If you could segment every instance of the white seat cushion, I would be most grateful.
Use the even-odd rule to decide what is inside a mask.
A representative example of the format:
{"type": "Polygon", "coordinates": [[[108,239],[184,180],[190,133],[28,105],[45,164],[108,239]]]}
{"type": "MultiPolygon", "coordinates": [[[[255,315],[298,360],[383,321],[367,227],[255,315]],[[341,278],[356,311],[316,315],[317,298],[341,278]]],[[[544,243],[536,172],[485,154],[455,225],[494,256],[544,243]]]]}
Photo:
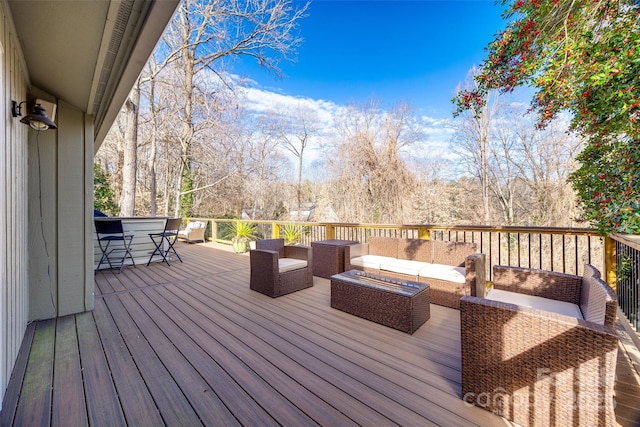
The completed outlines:
{"type": "Polygon", "coordinates": [[[350,260],[351,264],[360,267],[367,268],[380,269],[381,264],[389,264],[396,260],[395,258],[376,255],[362,255],[364,256],[355,257],[350,260]]]}
{"type": "Polygon", "coordinates": [[[278,264],[279,272],[281,273],[299,269],[307,267],[307,261],[293,258],[278,258],[278,264]]]}
{"type": "Polygon", "coordinates": [[[430,264],[419,271],[419,277],[429,278],[464,284],[466,280],[466,273],[464,267],[457,267],[440,264],[430,264]]]}
{"type": "Polygon", "coordinates": [[[394,259],[391,263],[384,263],[380,265],[380,270],[383,270],[403,274],[414,276],[418,277],[420,270],[427,267],[431,264],[425,262],[409,260],[398,259],[394,259]]]}
{"type": "Polygon", "coordinates": [[[524,294],[496,289],[492,289],[487,294],[486,299],[508,303],[547,311],[576,318],[583,319],[582,314],[578,305],[567,302],[554,300],[546,298],[524,294]]]}
{"type": "Polygon", "coordinates": [[[205,223],[196,221],[190,223],[186,226],[185,231],[190,231],[194,229],[197,229],[204,228],[204,224],[205,223]]]}

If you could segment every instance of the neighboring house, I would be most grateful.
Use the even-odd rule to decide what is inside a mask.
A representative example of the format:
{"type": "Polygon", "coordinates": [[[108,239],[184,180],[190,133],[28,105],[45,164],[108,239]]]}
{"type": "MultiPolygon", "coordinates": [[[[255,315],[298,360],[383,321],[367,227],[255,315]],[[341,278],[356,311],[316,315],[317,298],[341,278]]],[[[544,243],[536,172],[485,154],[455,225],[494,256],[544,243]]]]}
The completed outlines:
{"type": "Polygon", "coordinates": [[[93,158],[178,4],[178,0],[67,1],[53,0],[31,1],[0,1],[0,109],[3,125],[0,135],[0,367],[0,405],[29,321],[57,317],[94,309],[93,238],[93,158]],[[57,130],[36,132],[12,115],[12,102],[28,101],[22,108],[22,116],[28,113],[30,101],[37,98],[46,102],[51,111],[55,106],[57,130]]]}
{"type": "Polygon", "coordinates": [[[299,211],[297,204],[294,203],[290,204],[289,219],[293,221],[308,221],[314,205],[313,203],[308,202],[300,204],[299,211]]]}
{"type": "Polygon", "coordinates": [[[320,204],[321,203],[314,205],[314,206],[310,213],[308,221],[311,222],[334,222],[332,223],[340,222],[340,219],[337,214],[331,203],[327,204],[326,203],[320,204]]]}
{"type": "Polygon", "coordinates": [[[315,222],[339,222],[338,216],[335,210],[331,204],[323,203],[303,203],[299,212],[295,207],[291,209],[289,213],[289,218],[294,221],[315,222]]]}

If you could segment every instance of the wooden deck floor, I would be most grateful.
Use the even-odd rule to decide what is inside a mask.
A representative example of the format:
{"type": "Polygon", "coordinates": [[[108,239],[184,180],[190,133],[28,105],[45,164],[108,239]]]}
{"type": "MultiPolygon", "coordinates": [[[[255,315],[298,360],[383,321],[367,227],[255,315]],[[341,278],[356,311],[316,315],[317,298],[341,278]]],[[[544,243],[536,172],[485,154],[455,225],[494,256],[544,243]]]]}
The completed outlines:
{"type": "MultiPolygon", "coordinates": [[[[185,262],[125,268],[121,274],[97,272],[94,311],[30,324],[5,398],[0,421],[2,426],[91,425],[95,426],[224,425],[428,426],[509,425],[505,420],[478,408],[466,406],[460,397],[460,367],[459,314],[455,310],[431,305],[431,319],[412,336],[330,308],[329,280],[315,278],[314,287],[275,300],[249,290],[249,258],[203,245],[178,244],[178,250],[185,262]]],[[[640,388],[628,367],[620,366],[617,413],[621,425],[635,425],[640,388]]]]}

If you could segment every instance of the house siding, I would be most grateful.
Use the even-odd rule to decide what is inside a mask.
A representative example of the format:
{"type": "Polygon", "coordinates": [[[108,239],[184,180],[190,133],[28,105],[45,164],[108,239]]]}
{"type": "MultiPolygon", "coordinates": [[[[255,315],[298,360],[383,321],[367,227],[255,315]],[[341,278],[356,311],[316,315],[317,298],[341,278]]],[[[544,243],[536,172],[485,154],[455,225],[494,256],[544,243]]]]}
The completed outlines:
{"type": "Polygon", "coordinates": [[[0,97],[3,101],[0,105],[0,115],[3,125],[0,134],[0,209],[0,379],[1,400],[4,395],[28,322],[28,241],[27,237],[28,223],[28,167],[28,127],[11,116],[11,99],[20,102],[26,100],[27,86],[27,73],[20,47],[6,3],[0,2],[0,97]]]}
{"type": "MultiPolygon", "coordinates": [[[[92,215],[93,197],[93,118],[66,102],[59,99],[57,106],[57,131],[30,132],[29,139],[29,295],[29,320],[40,320],[72,314],[93,309],[93,219],[92,215]]],[[[47,95],[31,89],[35,95],[46,99],[47,95]]]]}

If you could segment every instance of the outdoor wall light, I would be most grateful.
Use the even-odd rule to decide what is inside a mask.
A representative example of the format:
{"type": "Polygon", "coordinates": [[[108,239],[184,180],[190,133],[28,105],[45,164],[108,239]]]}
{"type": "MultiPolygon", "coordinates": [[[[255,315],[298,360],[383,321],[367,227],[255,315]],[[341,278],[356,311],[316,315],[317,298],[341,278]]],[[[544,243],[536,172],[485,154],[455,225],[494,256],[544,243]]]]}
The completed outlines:
{"type": "MultiPolygon", "coordinates": [[[[56,124],[47,116],[46,111],[39,103],[33,105],[30,113],[23,117],[20,121],[22,123],[28,124],[31,128],[37,131],[44,131],[50,129],[57,129],[56,124]]],[[[22,104],[28,103],[26,101],[20,102],[12,101],[12,117],[20,117],[21,115],[22,104]]]]}

